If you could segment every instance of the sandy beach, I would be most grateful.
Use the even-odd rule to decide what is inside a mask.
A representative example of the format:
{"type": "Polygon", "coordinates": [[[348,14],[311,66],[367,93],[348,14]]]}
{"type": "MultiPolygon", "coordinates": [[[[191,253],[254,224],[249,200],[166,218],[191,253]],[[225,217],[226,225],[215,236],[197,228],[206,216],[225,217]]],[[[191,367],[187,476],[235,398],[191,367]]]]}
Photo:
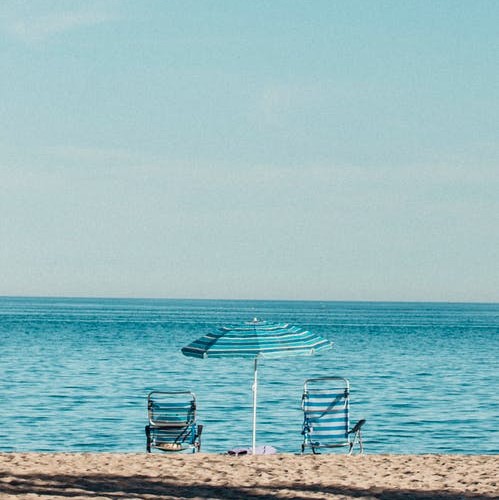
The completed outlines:
{"type": "Polygon", "coordinates": [[[232,456],[202,453],[193,455],[97,453],[1,453],[0,458],[0,498],[86,498],[109,499],[132,498],[156,499],[183,498],[187,499],[204,498],[232,499],[237,498],[264,499],[276,498],[301,499],[351,499],[459,499],[463,498],[486,499],[498,498],[499,456],[427,455],[367,455],[359,456],[331,455],[303,455],[282,454],[266,456],[232,456]]]}

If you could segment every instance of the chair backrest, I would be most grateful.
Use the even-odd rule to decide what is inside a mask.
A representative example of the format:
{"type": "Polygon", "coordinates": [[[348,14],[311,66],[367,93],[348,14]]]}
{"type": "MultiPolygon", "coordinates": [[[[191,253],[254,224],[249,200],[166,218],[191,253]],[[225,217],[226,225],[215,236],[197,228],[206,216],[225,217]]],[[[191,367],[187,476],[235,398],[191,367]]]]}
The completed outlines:
{"type": "Polygon", "coordinates": [[[339,377],[324,377],[305,380],[302,401],[302,408],[304,412],[304,434],[307,441],[315,443],[319,446],[344,446],[349,444],[349,380],[339,377]]]}
{"type": "Polygon", "coordinates": [[[149,422],[151,426],[160,427],[177,427],[190,425],[196,422],[196,399],[195,394],[189,391],[152,391],[148,396],[148,412],[149,422]]]}

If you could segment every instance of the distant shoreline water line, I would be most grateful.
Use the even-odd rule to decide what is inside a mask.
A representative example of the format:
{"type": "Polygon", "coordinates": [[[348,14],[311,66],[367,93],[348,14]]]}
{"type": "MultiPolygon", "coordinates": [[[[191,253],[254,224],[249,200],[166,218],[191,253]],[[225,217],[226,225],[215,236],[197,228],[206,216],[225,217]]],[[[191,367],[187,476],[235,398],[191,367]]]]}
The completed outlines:
{"type": "Polygon", "coordinates": [[[417,305],[433,304],[436,305],[454,305],[458,306],[465,305],[499,305],[499,302],[478,300],[474,301],[448,300],[386,300],[382,299],[376,300],[364,299],[366,300],[338,299],[306,299],[274,298],[270,299],[262,298],[220,298],[180,297],[166,297],[120,296],[112,296],[60,295],[7,295],[0,295],[0,300],[4,299],[21,300],[61,300],[84,301],[142,301],[146,302],[165,301],[191,302],[242,303],[305,303],[328,304],[334,303],[341,304],[384,304],[389,305],[393,304],[408,305],[412,304],[417,305]]]}

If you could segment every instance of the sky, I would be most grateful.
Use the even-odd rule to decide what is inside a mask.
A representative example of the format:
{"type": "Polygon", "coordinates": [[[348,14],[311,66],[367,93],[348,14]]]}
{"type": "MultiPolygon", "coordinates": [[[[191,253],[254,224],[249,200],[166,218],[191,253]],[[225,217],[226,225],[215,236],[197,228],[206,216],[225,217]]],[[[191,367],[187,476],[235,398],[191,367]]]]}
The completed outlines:
{"type": "Polygon", "coordinates": [[[26,1],[1,0],[0,15],[0,295],[246,299],[499,302],[499,1],[469,1],[200,0],[26,1]]]}

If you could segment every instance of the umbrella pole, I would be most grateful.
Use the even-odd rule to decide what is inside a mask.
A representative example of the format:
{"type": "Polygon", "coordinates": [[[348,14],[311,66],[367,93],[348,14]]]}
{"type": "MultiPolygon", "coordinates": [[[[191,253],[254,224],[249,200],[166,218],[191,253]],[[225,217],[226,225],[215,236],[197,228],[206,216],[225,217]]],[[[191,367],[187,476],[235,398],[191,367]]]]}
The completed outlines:
{"type": "Polygon", "coordinates": [[[254,382],[252,387],[253,395],[253,424],[252,445],[252,454],[256,454],[256,418],[257,396],[257,359],[255,356],[254,365],[254,382]]]}

